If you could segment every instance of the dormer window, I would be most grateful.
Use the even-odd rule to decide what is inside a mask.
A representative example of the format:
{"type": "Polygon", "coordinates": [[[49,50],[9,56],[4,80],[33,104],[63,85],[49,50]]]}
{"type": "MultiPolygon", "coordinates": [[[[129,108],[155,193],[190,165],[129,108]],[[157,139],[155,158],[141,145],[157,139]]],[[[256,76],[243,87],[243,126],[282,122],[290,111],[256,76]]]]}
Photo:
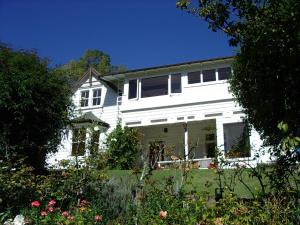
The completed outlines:
{"type": "Polygon", "coordinates": [[[89,98],[89,91],[87,90],[85,91],[81,91],[81,99],[80,103],[81,107],[86,107],[88,106],[89,98]]]}
{"type": "Polygon", "coordinates": [[[101,89],[94,89],[93,92],[93,101],[92,99],[93,103],[93,107],[94,106],[100,105],[101,101],[101,89]]]}

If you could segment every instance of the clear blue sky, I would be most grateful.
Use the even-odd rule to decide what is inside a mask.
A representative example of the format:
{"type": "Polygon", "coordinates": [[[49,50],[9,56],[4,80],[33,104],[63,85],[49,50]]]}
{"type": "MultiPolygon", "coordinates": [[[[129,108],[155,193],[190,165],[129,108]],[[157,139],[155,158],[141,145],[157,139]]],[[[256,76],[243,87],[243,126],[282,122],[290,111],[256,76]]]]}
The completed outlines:
{"type": "Polygon", "coordinates": [[[50,58],[53,64],[63,64],[72,59],[78,59],[86,49],[99,49],[109,54],[113,64],[123,64],[129,69],[134,69],[216,57],[234,55],[234,50],[228,46],[227,37],[221,33],[215,33],[209,30],[205,22],[176,8],[176,0],[96,0],[0,0],[0,41],[7,43],[15,48],[36,49],[41,56],[50,58]]]}

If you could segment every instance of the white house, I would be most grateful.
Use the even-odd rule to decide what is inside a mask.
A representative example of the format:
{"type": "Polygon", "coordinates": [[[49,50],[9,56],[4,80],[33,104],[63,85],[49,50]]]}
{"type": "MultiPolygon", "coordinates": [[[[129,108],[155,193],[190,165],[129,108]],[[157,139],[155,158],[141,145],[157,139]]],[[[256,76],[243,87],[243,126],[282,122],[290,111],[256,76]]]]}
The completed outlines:
{"type": "MultiPolygon", "coordinates": [[[[85,148],[91,143],[96,151],[105,151],[105,137],[116,125],[119,118],[124,126],[135,127],[143,133],[142,147],[145,152],[149,152],[149,143],[155,141],[160,143],[179,158],[198,161],[200,167],[207,167],[216,146],[226,153],[239,143],[240,152],[239,157],[245,159],[250,159],[253,154],[253,149],[259,149],[262,143],[258,133],[253,130],[246,132],[246,127],[244,121],[245,116],[241,108],[234,100],[228,89],[229,85],[227,80],[231,72],[232,57],[224,57],[204,60],[133,70],[102,76],[93,69],[89,69],[77,84],[73,97],[73,101],[77,108],[77,117],[74,121],[74,126],[63,141],[58,153],[49,157],[48,162],[53,165],[58,160],[72,158],[74,154],[85,155],[93,154],[85,148]],[[82,124],[92,123],[97,129],[82,127],[82,124]],[[80,142],[80,151],[73,149],[80,142]]],[[[166,152],[162,152],[159,164],[172,163],[171,155],[166,152]]]]}

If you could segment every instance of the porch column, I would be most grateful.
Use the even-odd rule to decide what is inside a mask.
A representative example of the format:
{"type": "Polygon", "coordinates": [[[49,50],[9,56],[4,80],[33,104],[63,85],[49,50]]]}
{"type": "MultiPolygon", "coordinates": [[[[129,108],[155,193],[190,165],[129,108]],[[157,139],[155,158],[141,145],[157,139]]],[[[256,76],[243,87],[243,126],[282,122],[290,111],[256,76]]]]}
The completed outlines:
{"type": "Polygon", "coordinates": [[[187,123],[186,121],[183,125],[184,129],[184,147],[185,159],[188,160],[189,149],[188,142],[188,128],[187,123]]]}
{"type": "Polygon", "coordinates": [[[224,151],[224,136],[223,121],[224,123],[223,118],[219,117],[221,118],[216,118],[216,129],[217,141],[217,145],[218,149],[220,149],[222,153],[226,153],[224,151]]]}

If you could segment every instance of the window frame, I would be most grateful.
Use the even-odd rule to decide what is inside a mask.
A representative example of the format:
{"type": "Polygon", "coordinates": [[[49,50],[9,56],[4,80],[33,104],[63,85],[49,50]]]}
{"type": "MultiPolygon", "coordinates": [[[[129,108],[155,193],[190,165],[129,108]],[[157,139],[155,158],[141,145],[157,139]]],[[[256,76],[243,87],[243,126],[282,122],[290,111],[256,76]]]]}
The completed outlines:
{"type": "Polygon", "coordinates": [[[76,127],[72,129],[72,133],[71,150],[71,156],[78,157],[87,155],[86,154],[86,148],[87,132],[86,128],[82,127],[76,127]],[[82,155],[77,153],[82,150],[78,149],[80,148],[80,145],[83,145],[82,155]],[[74,145],[77,145],[77,148],[75,153],[74,145]],[[77,135],[79,136],[75,138],[76,132],[79,132],[77,135]],[[84,134],[80,134],[80,132],[84,132],[82,133],[84,134]],[[82,140],[80,139],[83,138],[82,140]],[[76,140],[74,139],[76,138],[76,140]]]}
{"type": "Polygon", "coordinates": [[[91,102],[92,100],[91,104],[92,102],[92,107],[94,107],[101,106],[102,104],[102,88],[95,88],[90,91],[92,91],[92,95],[91,102]],[[96,91],[100,91],[100,96],[98,96],[94,97],[94,92],[96,91]],[[94,104],[94,99],[100,99],[100,100],[99,104],[94,104]]]}

